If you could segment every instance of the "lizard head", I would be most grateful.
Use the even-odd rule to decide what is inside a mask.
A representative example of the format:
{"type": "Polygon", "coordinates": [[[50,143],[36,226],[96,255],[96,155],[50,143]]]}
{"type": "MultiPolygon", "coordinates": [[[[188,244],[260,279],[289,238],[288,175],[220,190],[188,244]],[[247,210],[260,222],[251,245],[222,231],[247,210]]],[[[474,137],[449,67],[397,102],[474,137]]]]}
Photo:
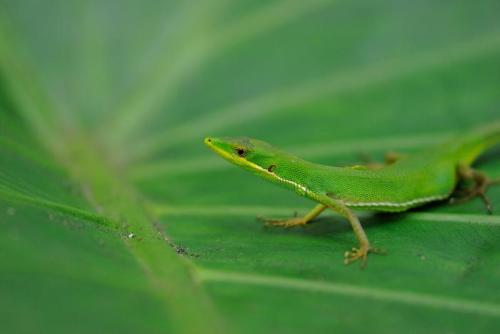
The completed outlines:
{"type": "Polygon", "coordinates": [[[232,163],[251,171],[274,183],[278,183],[291,188],[302,194],[306,194],[306,188],[303,184],[305,176],[303,169],[299,166],[304,166],[306,162],[298,158],[280,150],[263,141],[244,137],[230,138],[225,137],[221,138],[207,137],[204,143],[219,155],[232,163]]]}
{"type": "Polygon", "coordinates": [[[232,138],[224,137],[220,138],[208,137],[205,140],[205,144],[222,157],[231,162],[242,167],[266,176],[271,176],[279,162],[286,154],[282,152],[265,142],[258,140],[245,137],[238,137],[232,138]]]}

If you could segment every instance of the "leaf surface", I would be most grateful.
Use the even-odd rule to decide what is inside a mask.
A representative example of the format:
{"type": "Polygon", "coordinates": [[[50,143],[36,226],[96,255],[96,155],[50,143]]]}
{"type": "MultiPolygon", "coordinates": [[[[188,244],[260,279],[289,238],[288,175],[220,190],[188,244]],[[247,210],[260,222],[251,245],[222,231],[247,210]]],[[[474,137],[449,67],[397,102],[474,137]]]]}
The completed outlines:
{"type": "MultiPolygon", "coordinates": [[[[356,244],[348,224],[338,216],[326,214],[309,226],[286,230],[262,227],[254,218],[259,215],[281,217],[305,212],[315,204],[288,191],[265,183],[217,158],[203,146],[202,138],[211,135],[242,135],[261,138],[309,160],[336,165],[356,163],[363,154],[379,160],[385,151],[411,152],[432,145],[453,134],[498,119],[500,72],[499,1],[396,2],[392,1],[272,1],[268,2],[211,0],[198,4],[152,1],[60,1],[29,1],[4,1],[0,6],[0,247],[0,319],[7,332],[119,332],[128,333],[257,332],[300,333],[305,331],[392,332],[494,332],[500,325],[500,215],[487,216],[480,200],[453,206],[441,203],[398,215],[359,214],[372,243],[388,250],[387,256],[371,256],[366,270],[342,265],[343,252],[356,244]]],[[[498,151],[492,151],[477,166],[493,177],[500,177],[498,151]]],[[[500,188],[488,191],[494,206],[500,206],[500,188]]]]}

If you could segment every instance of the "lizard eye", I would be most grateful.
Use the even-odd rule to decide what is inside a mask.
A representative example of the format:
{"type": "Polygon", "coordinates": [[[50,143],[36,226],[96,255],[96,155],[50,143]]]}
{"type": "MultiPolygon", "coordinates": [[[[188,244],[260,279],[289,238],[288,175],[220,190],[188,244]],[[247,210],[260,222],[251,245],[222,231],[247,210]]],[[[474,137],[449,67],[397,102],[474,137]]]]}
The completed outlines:
{"type": "Polygon", "coordinates": [[[243,157],[245,156],[247,152],[244,149],[240,148],[235,148],[235,151],[238,156],[243,157]]]}

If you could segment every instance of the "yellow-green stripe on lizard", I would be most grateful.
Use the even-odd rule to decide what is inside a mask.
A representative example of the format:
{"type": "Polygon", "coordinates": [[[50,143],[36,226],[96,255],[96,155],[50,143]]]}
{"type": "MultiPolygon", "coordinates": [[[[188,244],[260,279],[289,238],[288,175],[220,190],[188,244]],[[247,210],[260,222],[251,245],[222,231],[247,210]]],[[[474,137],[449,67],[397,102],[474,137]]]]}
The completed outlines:
{"type": "Polygon", "coordinates": [[[205,143],[214,151],[225,159],[270,181],[285,186],[318,203],[316,207],[304,217],[278,220],[265,220],[269,224],[288,227],[306,224],[328,207],[348,219],[359,242],[359,247],[345,253],[346,264],[361,258],[363,266],[369,252],[381,252],[371,246],[361,224],[351,208],[390,212],[401,212],[430,202],[448,199],[455,191],[460,180],[471,180],[474,186],[462,189],[461,201],[480,195],[491,212],[491,206],[484,193],[489,184],[493,183],[481,172],[473,170],[470,166],[483,151],[500,142],[500,122],[480,128],[455,137],[436,146],[411,155],[392,156],[390,164],[376,167],[371,165],[364,166],[338,167],[322,165],[306,161],[259,140],[248,138],[205,138],[205,143]]]}

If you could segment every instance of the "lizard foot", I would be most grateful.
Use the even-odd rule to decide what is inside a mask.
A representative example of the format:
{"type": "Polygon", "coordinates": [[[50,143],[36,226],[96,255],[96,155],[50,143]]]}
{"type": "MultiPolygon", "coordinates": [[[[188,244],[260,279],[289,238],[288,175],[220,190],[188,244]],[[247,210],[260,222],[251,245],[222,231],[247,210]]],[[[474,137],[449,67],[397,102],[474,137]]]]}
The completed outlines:
{"type": "Polygon", "coordinates": [[[369,246],[360,246],[362,247],[358,248],[353,247],[351,251],[346,251],[344,255],[344,264],[349,264],[359,260],[361,261],[360,264],[363,269],[366,265],[368,253],[382,254],[385,255],[386,253],[383,249],[377,248],[373,248],[369,246]]]}
{"type": "Polygon", "coordinates": [[[304,225],[308,222],[302,217],[298,217],[287,219],[270,219],[259,217],[258,216],[258,220],[262,221],[267,226],[278,226],[287,228],[299,226],[304,225]]]}
{"type": "Polygon", "coordinates": [[[488,188],[492,185],[500,184],[500,179],[493,180],[487,177],[483,173],[477,180],[474,186],[469,188],[462,189],[456,190],[452,198],[450,199],[450,203],[454,204],[458,204],[466,202],[477,197],[481,198],[485,205],[488,214],[492,214],[493,210],[491,200],[487,197],[486,192],[488,188]]]}

